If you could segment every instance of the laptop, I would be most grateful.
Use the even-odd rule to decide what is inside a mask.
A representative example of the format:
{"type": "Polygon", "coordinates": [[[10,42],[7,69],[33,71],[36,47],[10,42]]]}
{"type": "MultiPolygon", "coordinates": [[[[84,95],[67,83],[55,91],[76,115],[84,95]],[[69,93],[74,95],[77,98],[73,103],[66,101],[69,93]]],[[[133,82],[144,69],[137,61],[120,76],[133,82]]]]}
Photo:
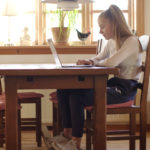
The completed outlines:
{"type": "Polygon", "coordinates": [[[53,43],[52,39],[48,39],[48,43],[50,47],[50,49],[51,51],[56,64],[56,66],[64,68],[65,66],[65,68],[68,67],[78,67],[76,68],[81,67],[95,67],[91,65],[83,65],[69,64],[62,64],[56,50],[53,43]]]}

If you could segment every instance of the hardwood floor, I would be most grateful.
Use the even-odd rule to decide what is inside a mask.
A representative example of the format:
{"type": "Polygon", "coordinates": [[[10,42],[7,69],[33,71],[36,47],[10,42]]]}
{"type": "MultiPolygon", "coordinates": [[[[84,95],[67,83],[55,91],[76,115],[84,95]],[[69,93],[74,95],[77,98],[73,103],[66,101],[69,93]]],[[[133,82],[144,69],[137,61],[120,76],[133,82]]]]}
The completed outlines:
{"type": "MultiPolygon", "coordinates": [[[[46,146],[45,145],[43,141],[42,146],[43,147],[38,148],[35,141],[35,133],[31,131],[30,132],[28,131],[23,131],[22,138],[22,150],[47,150],[46,146]]],[[[128,150],[128,142],[126,141],[108,141],[107,144],[107,150],[128,150]]],[[[149,150],[150,148],[150,132],[148,133],[147,134],[147,150],[149,150]]],[[[84,150],[85,150],[85,137],[84,135],[82,142],[81,148],[84,150]]],[[[138,142],[137,141],[137,146],[136,150],[139,150],[138,146],[138,142]]],[[[0,150],[5,150],[5,148],[0,148],[0,150]]]]}

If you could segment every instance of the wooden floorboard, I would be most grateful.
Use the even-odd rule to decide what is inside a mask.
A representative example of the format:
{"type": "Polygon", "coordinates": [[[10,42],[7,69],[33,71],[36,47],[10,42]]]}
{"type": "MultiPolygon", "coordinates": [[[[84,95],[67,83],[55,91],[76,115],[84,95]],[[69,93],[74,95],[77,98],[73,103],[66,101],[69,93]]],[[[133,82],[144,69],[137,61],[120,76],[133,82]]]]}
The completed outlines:
{"type": "MultiPolygon", "coordinates": [[[[36,144],[35,137],[35,132],[33,131],[23,131],[22,134],[22,150],[47,150],[46,146],[45,145],[44,141],[42,141],[42,147],[38,148],[36,144]]],[[[128,142],[126,141],[108,141],[107,144],[107,150],[128,150],[128,142]]],[[[150,148],[150,132],[148,132],[147,135],[147,150],[149,150],[150,148]]],[[[85,150],[85,137],[84,135],[82,142],[82,146],[81,146],[83,150],[85,150]]],[[[137,146],[136,150],[139,150],[138,146],[138,142],[137,141],[137,146]]],[[[5,150],[5,148],[0,148],[0,150],[5,150]]],[[[51,132],[50,133],[51,135],[51,132]]]]}

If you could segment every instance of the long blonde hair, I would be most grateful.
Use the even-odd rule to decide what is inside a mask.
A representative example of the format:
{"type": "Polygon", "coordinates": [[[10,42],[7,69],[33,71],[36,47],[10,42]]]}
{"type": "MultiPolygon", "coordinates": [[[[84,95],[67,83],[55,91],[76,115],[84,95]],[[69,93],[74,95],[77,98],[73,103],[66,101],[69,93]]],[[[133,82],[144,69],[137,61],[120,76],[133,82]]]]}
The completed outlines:
{"type": "Polygon", "coordinates": [[[99,15],[98,20],[101,18],[108,19],[110,22],[112,26],[113,30],[114,39],[116,42],[116,46],[118,50],[121,46],[121,38],[126,38],[132,35],[133,35],[133,34],[128,25],[127,24],[127,23],[123,14],[119,7],[118,7],[115,5],[111,5],[108,9],[104,11],[99,15]]]}

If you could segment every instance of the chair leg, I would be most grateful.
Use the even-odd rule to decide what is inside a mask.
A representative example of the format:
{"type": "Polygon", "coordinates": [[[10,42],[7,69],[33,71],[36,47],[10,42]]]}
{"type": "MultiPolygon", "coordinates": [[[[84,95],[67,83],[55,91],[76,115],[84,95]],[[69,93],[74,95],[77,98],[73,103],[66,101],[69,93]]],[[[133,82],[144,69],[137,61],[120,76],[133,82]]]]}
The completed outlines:
{"type": "Polygon", "coordinates": [[[140,114],[140,150],[146,150],[146,119],[145,115],[146,117],[146,112],[143,111],[143,114],[140,114]]]}
{"type": "Polygon", "coordinates": [[[21,150],[21,112],[22,111],[18,110],[18,149],[21,150]]]}
{"type": "Polygon", "coordinates": [[[0,112],[0,147],[3,147],[4,141],[4,128],[3,121],[4,111],[2,109],[0,112]]]}
{"type": "Polygon", "coordinates": [[[36,120],[37,118],[36,123],[36,134],[37,146],[40,147],[41,147],[41,100],[39,100],[36,104],[36,120]]]}
{"type": "Polygon", "coordinates": [[[130,118],[130,125],[129,126],[130,130],[129,135],[130,133],[129,147],[130,150],[135,150],[135,146],[136,146],[135,142],[136,128],[136,117],[135,113],[130,113],[129,118],[130,116],[129,120],[130,118]]]}
{"type": "Polygon", "coordinates": [[[54,103],[53,104],[53,136],[56,136],[57,135],[62,131],[61,120],[59,109],[58,106],[59,108],[58,104],[54,103]]]}

